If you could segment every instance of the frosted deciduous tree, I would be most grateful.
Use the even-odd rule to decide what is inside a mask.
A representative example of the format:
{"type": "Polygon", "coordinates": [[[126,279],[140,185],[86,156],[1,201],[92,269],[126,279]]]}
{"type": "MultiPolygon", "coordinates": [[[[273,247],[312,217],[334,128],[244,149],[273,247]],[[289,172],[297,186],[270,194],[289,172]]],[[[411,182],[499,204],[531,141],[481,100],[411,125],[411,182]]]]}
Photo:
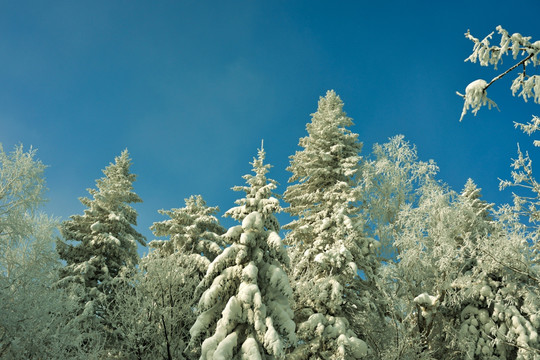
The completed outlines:
{"type": "Polygon", "coordinates": [[[395,257],[394,239],[399,230],[396,226],[398,215],[403,206],[417,202],[419,188],[428,181],[432,180],[438,171],[437,165],[431,160],[426,162],[418,160],[416,147],[405,140],[403,135],[398,135],[389,139],[387,143],[374,145],[372,153],[362,164],[362,175],[358,182],[362,192],[361,197],[362,201],[360,206],[368,225],[366,230],[371,236],[379,241],[381,245],[377,251],[383,259],[390,260],[395,257]]]}
{"type": "Polygon", "coordinates": [[[298,325],[298,336],[303,343],[290,355],[290,359],[356,359],[367,355],[367,344],[358,338],[362,329],[354,327],[350,321],[356,312],[372,311],[369,292],[375,289],[373,280],[378,263],[374,253],[379,241],[364,236],[364,220],[358,213],[359,191],[356,186],[360,174],[360,153],[362,145],[358,140],[358,135],[353,133],[347,128],[354,123],[343,111],[343,103],[334,91],[328,91],[325,97],[320,98],[317,112],[312,115],[312,121],[306,125],[308,136],[300,139],[299,144],[303,149],[292,156],[288,170],[293,173],[288,182],[297,182],[287,188],[283,198],[291,205],[285,211],[297,218],[285,227],[289,231],[286,241],[294,255],[291,274],[296,303],[295,320],[298,325]]]}
{"type": "MultiPolygon", "coordinates": [[[[479,244],[478,268],[490,276],[482,285],[484,300],[489,307],[479,307],[474,304],[469,307],[469,312],[461,318],[470,323],[476,322],[487,313],[493,319],[485,325],[491,331],[491,335],[482,334],[492,341],[487,345],[479,338],[469,343],[468,353],[481,352],[481,356],[487,358],[507,358],[532,359],[539,356],[537,334],[539,330],[538,311],[540,304],[538,285],[538,219],[540,219],[538,208],[540,194],[538,183],[533,175],[532,162],[528,154],[523,152],[518,147],[518,158],[512,162],[512,181],[501,181],[500,188],[512,187],[516,189],[513,206],[504,206],[497,212],[499,225],[502,229],[499,236],[491,236],[479,244]]],[[[481,97],[486,97],[487,87],[515,69],[521,70],[510,86],[514,96],[517,92],[526,101],[531,97],[536,103],[540,103],[540,76],[527,74],[527,67],[539,65],[540,41],[532,42],[530,37],[525,37],[518,33],[510,34],[499,25],[497,30],[501,37],[500,46],[490,45],[491,34],[480,42],[468,33],[465,35],[475,43],[472,54],[468,59],[474,62],[479,59],[482,66],[494,65],[495,69],[501,58],[511,50],[514,60],[521,56],[519,61],[491,81],[481,86],[481,97]]],[[[516,127],[530,135],[540,129],[540,119],[534,115],[532,121],[525,124],[515,122],[516,127]]],[[[477,96],[467,96],[466,92],[463,116],[470,105],[474,114],[483,103],[477,96]]],[[[467,326],[463,325],[461,334],[466,334],[467,326]]],[[[540,141],[534,140],[534,146],[540,146],[540,141]]]]}
{"type": "Polygon", "coordinates": [[[199,315],[190,332],[192,336],[191,347],[197,349],[200,339],[204,339],[200,349],[200,359],[285,359],[286,349],[296,344],[295,329],[290,303],[292,292],[284,267],[290,262],[279,234],[279,224],[274,214],[281,210],[278,199],[272,193],[276,186],[276,182],[266,177],[270,165],[264,164],[265,154],[262,145],[257,157],[252,163],[254,175],[244,175],[247,185],[233,187],[237,191],[245,191],[245,197],[237,201],[238,206],[227,211],[227,215],[241,222],[241,224],[230,228],[222,237],[230,244],[210,265],[205,277],[198,288],[198,292],[203,292],[198,305],[199,315]]]}
{"type": "Polygon", "coordinates": [[[401,338],[398,348],[414,349],[415,339],[420,340],[421,348],[415,349],[423,358],[474,359],[533,359],[538,352],[537,333],[539,324],[537,318],[540,301],[535,283],[537,279],[534,263],[536,256],[530,250],[526,233],[516,219],[511,217],[500,217],[505,211],[496,212],[499,217],[493,217],[490,210],[492,205],[480,200],[480,191],[470,179],[460,196],[446,190],[435,183],[425,186],[418,206],[406,208],[400,213],[401,233],[396,242],[400,261],[389,267],[388,271],[394,272],[390,279],[400,279],[394,287],[394,293],[402,302],[392,317],[400,320],[401,338]]]}
{"type": "MultiPolygon", "coordinates": [[[[470,268],[470,256],[463,257],[463,242],[469,222],[468,214],[459,207],[458,195],[432,180],[419,189],[421,194],[417,204],[409,204],[400,211],[398,218],[399,233],[396,237],[395,245],[399,261],[393,262],[382,272],[389,280],[387,286],[390,296],[397,299],[389,315],[395,322],[396,341],[391,346],[399,352],[425,359],[437,359],[444,355],[449,359],[457,358],[455,336],[457,326],[448,323],[458,316],[459,308],[446,308],[442,303],[448,302],[448,293],[464,268],[470,268]]],[[[391,352],[387,358],[392,358],[391,352]]]]}
{"type": "Polygon", "coordinates": [[[420,343],[419,339],[413,340],[413,333],[402,325],[402,312],[405,305],[403,299],[396,296],[395,289],[399,282],[392,273],[392,265],[399,253],[395,246],[395,242],[400,233],[399,214],[404,207],[419,203],[419,189],[428,182],[432,181],[438,170],[437,165],[431,160],[427,162],[419,161],[416,148],[405,141],[402,134],[389,139],[387,143],[374,145],[372,153],[362,163],[362,174],[359,181],[362,214],[366,221],[365,232],[382,244],[375,252],[387,265],[381,266],[375,280],[377,288],[379,312],[372,311],[361,314],[364,322],[365,339],[372,350],[372,357],[380,359],[393,359],[399,356],[408,358],[417,356],[416,345],[420,343]]]}
{"type": "Polygon", "coordinates": [[[76,311],[76,305],[66,293],[53,287],[56,277],[56,272],[60,264],[54,246],[54,231],[58,222],[39,211],[40,206],[44,201],[45,184],[43,174],[45,167],[35,156],[35,150],[24,151],[22,146],[17,146],[12,153],[7,153],[0,147],[0,358],[5,359],[56,358],[91,358],[99,353],[100,346],[98,341],[91,353],[82,354],[79,350],[79,332],[72,319],[76,311]]]}
{"type": "Polygon", "coordinates": [[[44,203],[43,192],[45,188],[43,174],[45,167],[40,161],[35,159],[35,150],[31,149],[26,153],[21,145],[16,147],[12,153],[6,153],[0,144],[0,169],[1,173],[0,184],[0,257],[1,265],[0,269],[4,275],[9,277],[10,273],[16,265],[10,258],[10,250],[18,247],[20,241],[28,237],[32,232],[35,221],[34,215],[38,207],[44,203]]]}
{"type": "Polygon", "coordinates": [[[81,203],[87,207],[83,215],[75,215],[61,224],[61,233],[64,238],[57,241],[57,252],[66,263],[59,273],[59,286],[70,287],[82,306],[79,318],[86,324],[100,323],[98,327],[112,333],[115,331],[106,323],[112,299],[111,292],[115,282],[124,274],[130,273],[138,262],[137,243],[145,245],[144,237],[135,230],[137,211],[129,205],[143,201],[133,190],[133,183],[136,176],[130,173],[131,160],[126,149],[103,172],[105,176],[96,181],[97,189],[88,189],[92,198],[80,198],[81,203]]]}
{"type": "Polygon", "coordinates": [[[190,338],[189,330],[195,321],[196,317],[194,310],[194,291],[200,280],[197,264],[192,262],[188,258],[171,255],[163,257],[146,257],[141,260],[141,269],[113,289],[114,295],[115,310],[108,319],[121,335],[122,340],[115,345],[116,356],[120,358],[153,360],[158,359],[184,359],[184,350],[190,338]]]}
{"type": "MultiPolygon", "coordinates": [[[[507,70],[494,78],[488,84],[483,80],[476,80],[468,86],[465,95],[459,94],[464,97],[465,103],[461,119],[465,115],[468,108],[472,106],[474,115],[487,100],[486,89],[492,84],[516,69],[522,70],[513,81],[511,88],[513,96],[517,93],[526,101],[531,97],[536,103],[540,103],[540,76],[527,74],[526,69],[531,65],[535,67],[540,65],[540,40],[532,42],[531,38],[517,33],[511,35],[502,27],[498,25],[497,30],[501,38],[499,46],[490,44],[493,33],[481,40],[474,38],[468,31],[465,35],[469,39],[474,42],[473,53],[465,60],[473,62],[479,61],[482,66],[492,66],[496,69],[503,56],[511,52],[514,60],[521,59],[507,70]]],[[[538,184],[532,173],[532,162],[527,152],[524,155],[518,147],[518,158],[513,161],[512,166],[516,171],[512,172],[512,181],[501,181],[500,188],[515,187],[529,189],[534,195],[522,196],[516,194],[514,198],[515,205],[514,209],[521,214],[528,213],[531,221],[536,221],[535,214],[540,197],[538,184]]],[[[515,122],[515,126],[530,136],[540,129],[540,118],[534,115],[529,123],[521,123],[515,122]]],[[[534,140],[534,146],[540,146],[540,141],[534,140]]]]}

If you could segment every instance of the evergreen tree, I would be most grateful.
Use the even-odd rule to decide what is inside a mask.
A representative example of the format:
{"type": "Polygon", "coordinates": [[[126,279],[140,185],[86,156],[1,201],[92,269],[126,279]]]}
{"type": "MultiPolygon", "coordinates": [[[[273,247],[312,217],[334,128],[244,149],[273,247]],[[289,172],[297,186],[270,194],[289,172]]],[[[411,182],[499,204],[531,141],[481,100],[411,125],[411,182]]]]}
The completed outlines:
{"type": "Polygon", "coordinates": [[[225,231],[215,216],[219,211],[219,207],[208,207],[201,195],[195,195],[185,200],[185,207],[168,210],[160,210],[159,213],[169,216],[170,219],[154,223],[150,229],[153,230],[155,236],[168,236],[169,240],[155,240],[149,243],[149,246],[155,250],[151,252],[149,258],[170,256],[174,254],[187,256],[192,261],[199,265],[200,272],[204,274],[208,266],[222,251],[225,246],[221,236],[225,231]]]}
{"type": "Polygon", "coordinates": [[[292,293],[287,276],[283,268],[289,263],[288,257],[279,235],[279,224],[274,214],[281,210],[278,199],[271,194],[276,186],[276,182],[266,177],[270,165],[264,164],[265,153],[261,145],[258,156],[252,163],[254,175],[244,175],[247,186],[235,186],[233,190],[245,192],[246,196],[235,203],[239,204],[225,213],[242,223],[230,228],[223,238],[230,244],[211,264],[205,277],[197,289],[199,293],[204,291],[198,305],[199,315],[196,322],[190,331],[192,336],[191,347],[196,349],[201,338],[206,337],[201,347],[201,359],[285,359],[285,349],[296,344],[296,340],[294,332],[295,328],[290,302],[292,293]]]}
{"type": "Polygon", "coordinates": [[[89,324],[98,321],[109,332],[107,318],[114,306],[111,306],[112,297],[111,292],[116,280],[132,271],[138,262],[137,243],[145,245],[145,238],[133,228],[136,224],[137,212],[128,204],[142,202],[139,196],[132,190],[136,175],[130,173],[131,160],[128,153],[126,149],[116,158],[114,163],[103,169],[104,177],[96,181],[97,189],[88,189],[92,198],[80,198],[81,203],[87,207],[83,215],[75,215],[61,224],[61,233],[64,239],[57,239],[57,249],[59,256],[67,265],[59,270],[59,285],[69,287],[79,299],[82,309],[79,317],[89,324]]]}
{"type": "Polygon", "coordinates": [[[286,212],[297,218],[285,227],[290,230],[286,239],[294,254],[292,276],[297,308],[295,316],[299,337],[305,343],[296,349],[290,358],[307,359],[352,359],[364,357],[367,352],[366,343],[357,337],[362,330],[353,328],[349,320],[358,311],[372,311],[369,291],[374,289],[373,282],[377,261],[373,253],[379,242],[363,235],[364,221],[358,214],[359,191],[356,186],[360,172],[360,152],[363,145],[357,140],[358,136],[346,128],[354,123],[343,111],[343,103],[334,91],[328,91],[325,97],[320,99],[317,112],[312,115],[312,121],[306,125],[309,136],[300,139],[299,145],[304,149],[292,156],[288,170],[293,173],[288,182],[298,182],[287,188],[283,198],[291,205],[286,212]]]}

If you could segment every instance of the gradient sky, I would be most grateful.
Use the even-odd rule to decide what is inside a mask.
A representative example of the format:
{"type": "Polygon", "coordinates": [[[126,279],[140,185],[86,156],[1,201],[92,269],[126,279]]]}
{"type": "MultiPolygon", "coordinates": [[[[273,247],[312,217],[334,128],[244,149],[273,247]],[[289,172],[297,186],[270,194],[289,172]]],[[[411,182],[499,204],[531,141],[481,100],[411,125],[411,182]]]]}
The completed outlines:
{"type": "MultiPolygon", "coordinates": [[[[332,88],[340,95],[364,146],[363,155],[369,154],[373,145],[400,133],[417,146],[421,160],[435,159],[441,169],[440,178],[458,191],[470,176],[483,189],[484,199],[500,204],[511,200],[510,191],[498,192],[498,178],[510,178],[509,164],[519,142],[523,148],[531,148],[532,139],[514,129],[513,121],[528,122],[533,114],[540,115],[540,105],[510,96],[510,75],[490,87],[489,94],[502,111],[482,109],[477,116],[467,115],[462,123],[458,122],[463,103],[454,91],[464,91],[466,84],[480,77],[489,80],[499,73],[464,61],[472,51],[472,43],[463,36],[467,29],[481,39],[500,24],[507,30],[540,39],[539,0],[521,0],[517,6],[505,1],[258,1],[8,1],[0,0],[0,141],[7,151],[19,143],[37,148],[39,158],[47,165],[48,203],[44,211],[64,219],[85,209],[77,199],[102,176],[101,170],[127,147],[133,160],[132,171],[138,175],[135,190],[145,202],[136,206],[139,213],[139,231],[151,240],[150,224],[165,219],[157,210],[184,206],[184,198],[201,193],[209,205],[218,205],[224,213],[240,195],[230,190],[231,186],[244,184],[241,176],[251,171],[250,163],[263,138],[268,162],[275,166],[269,176],[282,183],[277,192],[283,193],[290,174],[285,170],[312,113],[316,111],[319,96],[332,88]]],[[[513,63],[509,57],[499,69],[504,70],[513,63]]],[[[533,159],[540,152],[532,149],[533,159]]],[[[531,68],[529,74],[540,72],[531,68]]]]}

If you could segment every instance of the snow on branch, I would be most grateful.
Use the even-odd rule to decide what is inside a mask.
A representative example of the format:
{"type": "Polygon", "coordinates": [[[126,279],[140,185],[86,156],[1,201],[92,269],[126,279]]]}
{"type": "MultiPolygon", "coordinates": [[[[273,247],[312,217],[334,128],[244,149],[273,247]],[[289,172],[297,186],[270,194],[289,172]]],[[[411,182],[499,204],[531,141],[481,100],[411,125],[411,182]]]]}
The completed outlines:
{"type": "Polygon", "coordinates": [[[487,97],[486,89],[488,85],[485,80],[479,79],[470,83],[466,88],[465,95],[458,92],[455,92],[461,96],[465,99],[463,110],[460,119],[461,122],[467,112],[469,108],[472,108],[472,112],[475,116],[482,106],[488,105],[490,110],[492,106],[497,107],[496,103],[487,97]]]}

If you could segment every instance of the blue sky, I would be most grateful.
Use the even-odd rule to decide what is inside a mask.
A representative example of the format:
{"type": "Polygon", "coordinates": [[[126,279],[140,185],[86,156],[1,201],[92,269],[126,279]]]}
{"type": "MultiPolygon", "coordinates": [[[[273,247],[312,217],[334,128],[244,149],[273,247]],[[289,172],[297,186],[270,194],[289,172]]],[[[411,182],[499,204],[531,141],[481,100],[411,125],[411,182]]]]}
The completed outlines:
{"type": "MultiPolygon", "coordinates": [[[[44,210],[65,219],[84,210],[78,200],[102,175],[101,170],[127,147],[133,159],[132,171],[139,176],[134,188],[145,202],[136,206],[139,213],[139,230],[151,240],[150,224],[164,219],[156,210],[180,207],[191,194],[202,194],[208,204],[227,210],[239,196],[229,188],[243,183],[241,176],[250,171],[250,163],[263,138],[268,160],[274,167],[269,176],[282,183],[277,192],[283,192],[290,174],[285,169],[317,105],[318,97],[333,88],[341,97],[364,146],[363,155],[368,155],[373,144],[400,133],[417,146],[421,160],[435,159],[441,169],[440,178],[458,191],[471,176],[483,190],[485,200],[501,204],[510,200],[510,191],[499,192],[497,179],[510,177],[510,159],[516,155],[516,143],[527,149],[533,140],[513,128],[513,121],[528,122],[533,114],[540,115],[540,105],[511,97],[509,76],[489,88],[489,96],[497,102],[502,112],[485,109],[458,122],[463,102],[455,93],[477,78],[491,79],[498,73],[464,61],[473,46],[463,35],[468,28],[477,37],[483,37],[500,24],[511,33],[518,32],[540,40],[538,21],[540,3],[536,0],[520,1],[519,7],[504,1],[383,1],[153,1],[0,1],[0,141],[6,150],[19,143],[37,148],[39,158],[50,167],[46,171],[49,202],[44,210]]],[[[501,71],[511,65],[510,58],[500,67],[501,71]]]]}

